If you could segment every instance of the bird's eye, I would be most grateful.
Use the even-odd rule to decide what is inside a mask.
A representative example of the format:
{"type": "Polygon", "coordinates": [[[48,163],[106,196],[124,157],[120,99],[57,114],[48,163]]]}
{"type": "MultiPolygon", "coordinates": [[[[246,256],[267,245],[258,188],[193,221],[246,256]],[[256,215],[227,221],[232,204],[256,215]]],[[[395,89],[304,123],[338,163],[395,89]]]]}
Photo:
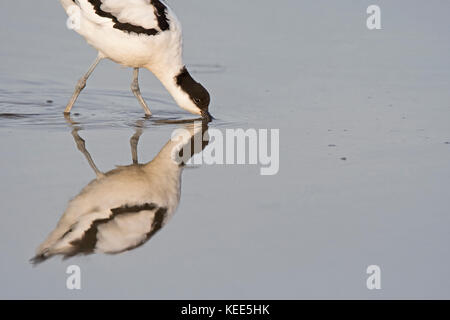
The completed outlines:
{"type": "Polygon", "coordinates": [[[198,98],[194,98],[194,102],[197,104],[198,104],[202,101],[198,98]]]}

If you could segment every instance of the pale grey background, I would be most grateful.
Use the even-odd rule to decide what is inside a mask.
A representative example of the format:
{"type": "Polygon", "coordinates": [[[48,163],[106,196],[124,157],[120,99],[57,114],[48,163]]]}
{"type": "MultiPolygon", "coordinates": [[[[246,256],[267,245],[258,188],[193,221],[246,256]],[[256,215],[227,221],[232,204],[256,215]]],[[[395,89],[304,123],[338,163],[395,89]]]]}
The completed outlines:
{"type": "MultiPolygon", "coordinates": [[[[36,247],[55,225],[70,198],[94,177],[85,161],[77,150],[61,113],[76,82],[96,55],[80,36],[65,28],[65,14],[57,1],[0,1],[0,113],[14,113],[22,117],[0,116],[0,262],[0,298],[371,298],[450,298],[449,212],[450,196],[450,84],[450,1],[300,1],[288,0],[268,1],[170,0],[170,4],[178,14],[185,31],[185,61],[213,94],[212,113],[219,119],[211,126],[221,128],[280,128],[281,170],[277,176],[261,177],[257,166],[216,166],[185,170],[181,204],[172,221],[142,248],[117,256],[92,256],[63,261],[55,258],[33,269],[28,262],[36,247]],[[76,292],[65,290],[66,266],[77,263],[82,269],[82,291],[76,292]],[[372,263],[382,266],[382,291],[367,291],[365,268],[372,263]],[[378,4],[382,7],[382,31],[370,31],[365,27],[367,5],[378,4]]],[[[143,113],[129,90],[131,71],[105,61],[97,69],[74,109],[85,128],[81,133],[99,167],[109,171],[114,165],[130,163],[128,140],[134,132],[133,124],[143,113]]],[[[149,72],[143,72],[141,88],[158,118],[185,117],[149,72]]],[[[148,121],[140,146],[141,160],[150,160],[167,140],[175,126],[157,126],[148,121]]]]}

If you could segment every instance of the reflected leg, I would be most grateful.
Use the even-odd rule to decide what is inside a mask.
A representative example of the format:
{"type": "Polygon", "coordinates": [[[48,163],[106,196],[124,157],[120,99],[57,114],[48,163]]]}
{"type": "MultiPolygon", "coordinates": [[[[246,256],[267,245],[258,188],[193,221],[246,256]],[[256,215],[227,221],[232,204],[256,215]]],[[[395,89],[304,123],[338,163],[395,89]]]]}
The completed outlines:
{"type": "Polygon", "coordinates": [[[87,150],[85,146],[85,141],[78,135],[79,128],[74,128],[72,131],[72,135],[76,143],[78,150],[84,155],[88,162],[90,166],[94,171],[98,179],[104,176],[104,174],[98,169],[93,160],[91,156],[87,150]]]}
{"type": "Polygon", "coordinates": [[[140,137],[141,136],[143,132],[142,125],[142,121],[138,121],[136,125],[136,130],[135,134],[131,137],[130,141],[132,157],[133,164],[138,164],[138,158],[137,147],[140,137]]]}

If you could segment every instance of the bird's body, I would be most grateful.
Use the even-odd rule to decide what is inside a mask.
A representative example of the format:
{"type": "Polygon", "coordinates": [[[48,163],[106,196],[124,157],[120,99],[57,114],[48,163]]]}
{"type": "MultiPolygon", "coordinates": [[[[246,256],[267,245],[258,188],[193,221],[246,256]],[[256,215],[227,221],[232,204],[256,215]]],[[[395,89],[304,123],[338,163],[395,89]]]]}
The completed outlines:
{"type": "MultiPolygon", "coordinates": [[[[71,200],[56,227],[39,247],[32,261],[38,263],[58,254],[70,257],[78,254],[103,253],[113,254],[133,249],[141,245],[151,238],[158,230],[164,226],[174,213],[179,203],[181,187],[181,175],[183,168],[183,163],[176,160],[176,153],[191,141],[194,134],[202,134],[202,125],[187,128],[167,143],[153,160],[145,164],[137,164],[137,158],[133,165],[119,167],[106,173],[102,173],[93,165],[98,177],[88,184],[76,197],[71,200]]],[[[75,138],[80,149],[90,157],[84,147],[84,141],[75,133],[75,138]]]]}
{"type": "Polygon", "coordinates": [[[152,169],[152,165],[133,165],[125,167],[120,167],[107,173],[102,177],[91,182],[69,203],[63,216],[55,229],[37,251],[37,257],[44,259],[59,254],[70,256],[82,253],[92,253],[96,252],[111,253],[118,253],[136,247],[144,242],[152,231],[153,222],[157,219],[156,215],[158,211],[162,213],[160,228],[164,225],[172,215],[178,205],[180,194],[180,177],[181,169],[176,168],[171,172],[166,170],[163,182],[155,178],[152,169]],[[162,185],[154,185],[156,181],[165,183],[162,185]],[[95,240],[91,236],[93,231],[95,235],[95,240]],[[96,226],[95,221],[100,221],[96,226]]]}
{"type": "Polygon", "coordinates": [[[73,28],[76,32],[83,36],[89,44],[99,51],[102,56],[122,65],[129,67],[148,68],[156,71],[157,77],[164,70],[168,73],[175,73],[183,68],[182,55],[182,36],[181,25],[172,10],[165,4],[166,9],[162,14],[162,21],[158,23],[157,11],[151,1],[141,0],[135,1],[125,0],[118,1],[110,0],[96,1],[78,0],[80,11],[80,21],[79,28],[73,28]],[[123,24],[119,26],[115,19],[108,17],[108,13],[123,24]],[[127,24],[143,27],[136,30],[127,24]],[[99,8],[97,3],[103,4],[99,8]]]}
{"type": "Polygon", "coordinates": [[[180,107],[192,113],[209,117],[208,107],[210,100],[208,92],[190,76],[183,63],[182,54],[182,34],[181,25],[174,13],[167,4],[160,0],[60,0],[61,4],[73,22],[73,29],[84,37],[86,41],[98,51],[98,58],[86,75],[80,81],[73,96],[66,109],[67,114],[72,107],[77,97],[86,84],[87,79],[101,59],[107,58],[124,66],[134,68],[135,74],[132,90],[148,115],[152,115],[141,95],[138,83],[138,69],[143,68],[148,69],[159,79],[175,100],[180,107]]]}

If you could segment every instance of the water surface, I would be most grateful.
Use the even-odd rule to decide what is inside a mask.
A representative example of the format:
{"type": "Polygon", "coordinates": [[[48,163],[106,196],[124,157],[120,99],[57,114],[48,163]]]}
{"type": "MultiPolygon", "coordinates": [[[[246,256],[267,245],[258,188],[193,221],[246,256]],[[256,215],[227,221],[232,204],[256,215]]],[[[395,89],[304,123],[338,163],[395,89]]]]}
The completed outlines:
{"type": "MultiPolygon", "coordinates": [[[[211,112],[217,119],[210,128],[280,128],[280,173],[274,176],[259,176],[259,166],[203,166],[186,169],[183,174],[181,204],[170,223],[141,248],[118,255],[94,255],[62,261],[56,257],[34,268],[28,261],[65,210],[68,201],[95,177],[73,140],[70,126],[61,114],[77,80],[95,58],[95,52],[79,36],[65,28],[65,14],[56,1],[17,1],[0,3],[0,181],[0,251],[0,298],[269,298],[450,298],[449,256],[450,118],[449,2],[441,1],[377,1],[382,9],[382,31],[369,31],[365,26],[366,8],[373,1],[277,1],[243,1],[238,7],[226,1],[169,1],[184,25],[186,64],[212,94],[211,112]],[[365,269],[374,263],[382,268],[382,291],[367,291],[365,269]],[[82,291],[66,290],[66,268],[73,263],[82,268],[82,291]]],[[[176,107],[164,89],[149,72],[141,72],[141,90],[156,118],[147,120],[129,89],[132,72],[105,60],[100,64],[73,109],[73,118],[82,128],[79,132],[98,167],[104,172],[131,162],[129,141],[139,120],[144,128],[138,152],[142,162],[152,160],[179,124],[161,124],[158,120],[178,120],[193,117],[176,107]]]]}

